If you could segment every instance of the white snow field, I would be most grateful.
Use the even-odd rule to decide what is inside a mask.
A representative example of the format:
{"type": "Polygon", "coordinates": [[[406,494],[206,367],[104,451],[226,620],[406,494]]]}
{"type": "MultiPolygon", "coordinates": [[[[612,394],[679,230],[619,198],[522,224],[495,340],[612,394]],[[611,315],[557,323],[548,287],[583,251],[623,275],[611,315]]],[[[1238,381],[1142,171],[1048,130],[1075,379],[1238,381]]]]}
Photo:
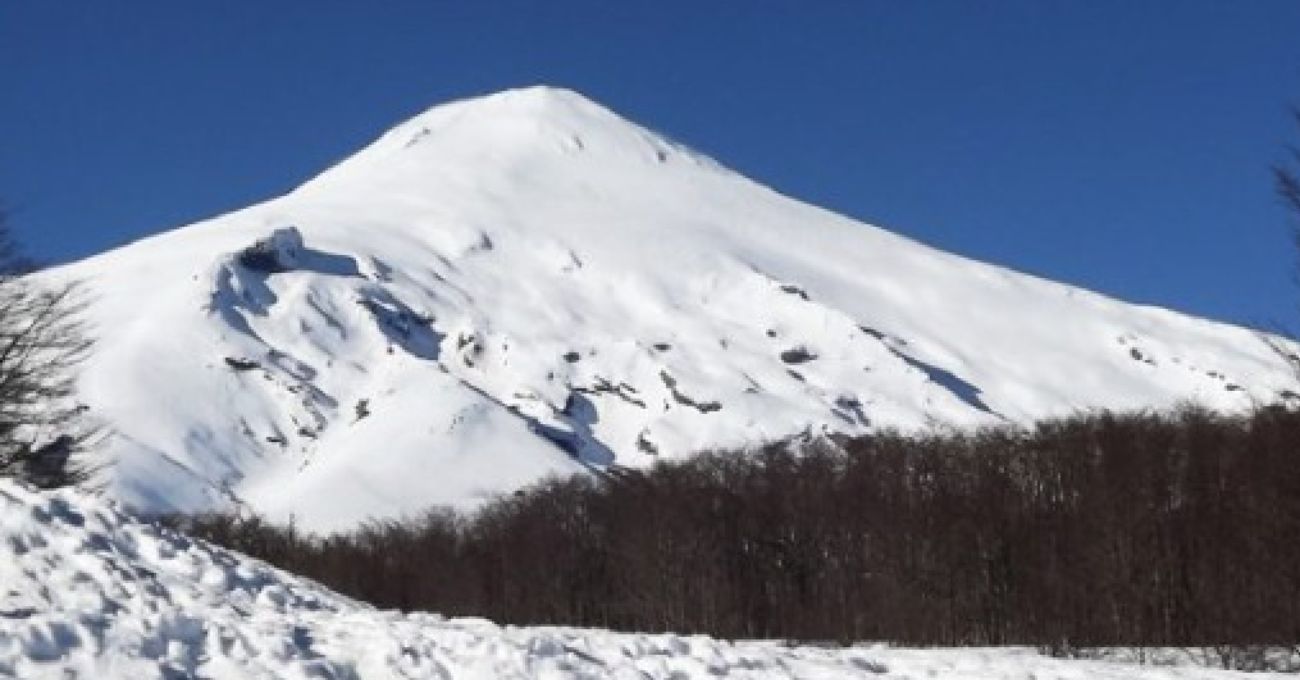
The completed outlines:
{"type": "Polygon", "coordinates": [[[0,479],[0,677],[71,680],[294,679],[382,680],[387,679],[475,680],[531,678],[639,679],[749,678],[754,679],[947,678],[976,680],[1000,678],[1071,679],[1141,678],[1166,679],[1261,677],[1192,667],[1159,668],[1095,661],[1064,661],[1042,657],[1027,649],[914,650],[878,646],[842,649],[789,647],[773,642],[730,643],[697,636],[626,634],[580,629],[501,627],[482,620],[449,620],[433,615],[378,611],[252,559],[132,519],[110,503],[74,492],[36,492],[0,479]]]}
{"type": "Polygon", "coordinates": [[[143,240],[44,275],[85,280],[99,346],[80,378],[79,398],[107,428],[103,487],[108,495],[144,509],[187,511],[243,505],[316,531],[350,527],[367,518],[398,516],[437,503],[467,507],[540,478],[618,465],[635,467],[708,448],[747,446],[804,432],[859,434],[878,428],[1019,423],[1091,409],[1164,408],[1189,399],[1213,408],[1239,410],[1300,391],[1286,365],[1254,331],[1137,305],[950,254],[783,196],[633,123],[569,90],[534,87],[438,106],[394,128],[370,146],[281,198],[143,240]]]}

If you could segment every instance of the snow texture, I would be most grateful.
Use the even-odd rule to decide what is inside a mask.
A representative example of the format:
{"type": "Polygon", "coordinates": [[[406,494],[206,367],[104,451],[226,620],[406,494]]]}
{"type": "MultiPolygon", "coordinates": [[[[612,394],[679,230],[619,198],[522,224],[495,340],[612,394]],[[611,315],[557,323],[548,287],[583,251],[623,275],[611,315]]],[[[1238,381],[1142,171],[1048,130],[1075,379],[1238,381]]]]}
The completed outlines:
{"type": "Polygon", "coordinates": [[[282,679],[397,680],[578,679],[708,679],[995,678],[1159,678],[1169,680],[1244,676],[1192,667],[1152,668],[1112,662],[1053,660],[1026,649],[911,650],[878,646],[841,649],[789,646],[773,642],[726,642],[699,636],[628,634],[583,629],[502,627],[483,620],[378,611],[246,557],[132,519],[110,503],[71,492],[36,492],[0,479],[0,677],[72,680],[282,679]]]}
{"type": "Polygon", "coordinates": [[[243,505],[313,530],[348,528],[368,518],[401,516],[437,503],[466,508],[543,477],[620,466],[636,467],[710,448],[745,447],[805,432],[859,434],[878,429],[1018,423],[1094,409],[1165,408],[1189,399],[1217,409],[1238,410],[1300,392],[1288,367],[1254,331],[1133,304],[949,254],[803,203],[765,188],[570,91],[537,86],[434,107],[284,197],[137,242],[45,275],[85,280],[95,295],[89,311],[100,342],[79,383],[79,397],[106,427],[104,489],[108,495],[144,509],[190,511],[243,505]]]}

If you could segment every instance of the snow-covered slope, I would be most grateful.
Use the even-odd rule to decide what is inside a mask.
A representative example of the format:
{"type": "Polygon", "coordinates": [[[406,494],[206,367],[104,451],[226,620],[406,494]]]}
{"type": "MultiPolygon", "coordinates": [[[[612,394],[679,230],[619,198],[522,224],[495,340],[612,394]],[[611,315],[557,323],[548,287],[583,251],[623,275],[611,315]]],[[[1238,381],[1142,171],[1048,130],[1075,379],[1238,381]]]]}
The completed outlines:
{"type": "Polygon", "coordinates": [[[906,650],[881,647],[839,649],[788,647],[772,642],[730,643],[697,636],[617,634],[594,630],[499,627],[483,620],[449,620],[430,614],[405,615],[375,610],[245,557],[131,519],[109,504],[70,493],[38,494],[0,479],[0,677],[25,679],[143,680],[185,678],[289,680],[299,678],[346,680],[613,679],[712,679],[991,678],[1209,678],[1242,676],[1190,668],[1146,669],[1124,664],[1046,659],[1028,650],[906,650]]]}
{"type": "Polygon", "coordinates": [[[876,427],[1023,422],[1082,409],[1164,407],[1190,398],[1218,408],[1239,409],[1296,388],[1286,367],[1254,332],[1116,300],[959,257],[787,198],[563,89],[529,88],[436,107],[391,130],[369,147],[281,198],[138,242],[51,273],[88,280],[100,343],[80,382],[80,398],[109,426],[107,491],[142,507],[189,510],[240,502],[319,530],[416,510],[432,503],[470,504],[548,474],[618,465],[635,466],[709,447],[736,447],[810,430],[860,433],[876,427]]]}

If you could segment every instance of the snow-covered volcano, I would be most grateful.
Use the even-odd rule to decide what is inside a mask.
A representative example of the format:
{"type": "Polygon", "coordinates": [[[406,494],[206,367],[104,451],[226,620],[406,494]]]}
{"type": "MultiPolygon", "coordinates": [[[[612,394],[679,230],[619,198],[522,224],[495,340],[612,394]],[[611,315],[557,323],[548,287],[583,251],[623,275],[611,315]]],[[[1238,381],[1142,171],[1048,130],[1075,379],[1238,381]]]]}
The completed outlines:
{"type": "Polygon", "coordinates": [[[48,274],[87,280],[99,344],[80,381],[80,397],[108,427],[105,491],[139,507],[191,510],[238,503],[321,530],[417,510],[434,503],[470,504],[544,476],[615,465],[636,466],[710,447],[739,447],[807,431],[861,433],[874,428],[1026,422],[1085,409],[1163,407],[1188,399],[1236,410],[1296,389],[1287,367],[1253,331],[1145,307],[958,257],[780,195],[567,90],[537,87],[438,106],[395,128],[372,145],[283,197],[123,247],[48,274]]]}

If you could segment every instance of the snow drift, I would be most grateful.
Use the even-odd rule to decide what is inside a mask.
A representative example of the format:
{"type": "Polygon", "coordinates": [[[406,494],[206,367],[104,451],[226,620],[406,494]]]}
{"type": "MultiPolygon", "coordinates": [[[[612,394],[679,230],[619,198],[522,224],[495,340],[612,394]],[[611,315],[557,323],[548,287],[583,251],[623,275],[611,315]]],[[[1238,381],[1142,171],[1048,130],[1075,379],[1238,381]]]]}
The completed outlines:
{"type": "Polygon", "coordinates": [[[648,463],[706,448],[742,447],[803,432],[860,434],[877,428],[1018,423],[1090,409],[1162,408],[1186,399],[1236,411],[1295,391],[1287,366],[1253,331],[1123,302],[946,253],[782,196],[566,90],[537,87],[439,106],[395,127],[372,145],[283,197],[147,239],[47,274],[86,280],[96,295],[90,311],[100,342],[80,381],[80,398],[112,433],[104,444],[106,493],[142,508],[186,511],[242,505],[315,529],[341,528],[442,503],[465,507],[547,475],[648,463]]]}

